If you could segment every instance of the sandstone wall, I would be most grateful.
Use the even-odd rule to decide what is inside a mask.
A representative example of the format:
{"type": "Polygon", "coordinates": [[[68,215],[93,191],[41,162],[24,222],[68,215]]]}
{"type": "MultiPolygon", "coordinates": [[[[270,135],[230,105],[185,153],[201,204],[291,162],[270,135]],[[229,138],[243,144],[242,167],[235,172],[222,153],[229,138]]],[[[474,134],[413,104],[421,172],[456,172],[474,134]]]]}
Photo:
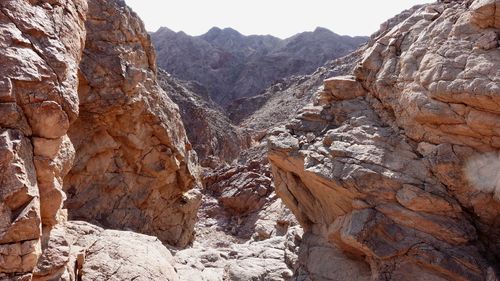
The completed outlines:
{"type": "MultiPolygon", "coordinates": [[[[415,8],[403,14],[397,23],[390,22],[377,33],[365,52],[361,63],[352,76],[337,77],[325,80],[324,89],[316,95],[314,104],[304,108],[285,130],[271,139],[269,157],[273,170],[277,192],[296,215],[310,237],[316,236],[344,252],[344,259],[365,260],[370,266],[373,280],[497,280],[500,241],[498,188],[500,97],[499,1],[473,1],[446,1],[415,8]]],[[[303,272],[311,272],[307,265],[315,265],[314,272],[328,280],[341,280],[330,273],[339,269],[333,264],[321,268],[313,261],[303,261],[303,272]]],[[[363,276],[363,268],[357,266],[359,275],[363,276]]]]}

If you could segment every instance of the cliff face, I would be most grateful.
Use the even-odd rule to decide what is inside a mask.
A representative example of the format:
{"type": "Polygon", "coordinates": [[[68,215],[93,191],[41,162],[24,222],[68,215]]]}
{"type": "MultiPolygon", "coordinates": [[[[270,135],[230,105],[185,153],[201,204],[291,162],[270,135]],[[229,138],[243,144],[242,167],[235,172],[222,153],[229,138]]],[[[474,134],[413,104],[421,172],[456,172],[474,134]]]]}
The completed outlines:
{"type": "Polygon", "coordinates": [[[154,52],[141,21],[120,0],[112,1],[18,1],[0,3],[0,161],[0,280],[105,280],[114,273],[118,279],[136,278],[131,274],[141,274],[140,280],[176,280],[176,274],[170,264],[171,254],[156,238],[119,231],[109,231],[83,223],[67,222],[66,213],[62,206],[68,191],[70,215],[101,223],[114,228],[128,228],[158,236],[162,241],[183,246],[191,240],[200,192],[191,191],[198,181],[194,154],[186,137],[177,108],[156,83],[156,69],[154,52]],[[139,259],[141,267],[130,262],[139,259]]]}
{"type": "Polygon", "coordinates": [[[233,101],[239,98],[257,95],[276,81],[291,75],[307,74],[312,72],[327,61],[347,54],[365,42],[367,38],[342,36],[336,34],[326,29],[319,28],[312,32],[305,32],[284,40],[270,36],[245,36],[230,28],[225,29],[213,28],[205,34],[200,36],[189,36],[182,32],[176,33],[166,28],[161,28],[151,36],[158,53],[158,65],[180,79],[197,81],[207,88],[212,99],[220,105],[226,107],[233,101]]]}
{"type": "Polygon", "coordinates": [[[200,198],[199,193],[190,190],[197,185],[197,171],[195,155],[187,138],[177,107],[157,84],[155,57],[153,49],[140,19],[120,1],[95,1],[89,1],[89,15],[86,23],[87,37],[81,67],[79,90],[80,104],[80,115],[68,132],[76,150],[75,164],[65,179],[64,188],[68,195],[66,203],[71,218],[97,222],[103,226],[120,229],[126,227],[132,230],[157,236],[162,241],[176,245],[185,246],[192,238],[192,231],[200,198]]]}
{"type": "Polygon", "coordinates": [[[74,149],[67,135],[68,128],[78,115],[77,71],[85,35],[84,22],[87,7],[85,1],[55,1],[51,4],[33,4],[27,1],[1,1],[0,6],[0,61],[2,65],[0,79],[0,222],[0,278],[27,278],[35,268],[39,256],[46,247],[40,238],[46,238],[53,226],[64,219],[64,214],[61,210],[64,194],[62,190],[62,179],[71,166],[74,155],[74,149]]]}
{"type": "Polygon", "coordinates": [[[314,104],[304,107],[294,121],[270,140],[269,152],[277,193],[297,217],[306,231],[303,257],[298,275],[338,281],[339,274],[358,276],[358,280],[495,280],[498,272],[500,202],[497,198],[498,182],[500,105],[500,52],[498,40],[499,1],[447,1],[415,8],[390,21],[374,36],[353,76],[335,77],[324,81],[324,89],[316,94],[314,104]],[[314,253],[320,249],[340,262],[336,265],[326,264],[314,253]],[[369,263],[369,269],[359,261],[369,263]]]}

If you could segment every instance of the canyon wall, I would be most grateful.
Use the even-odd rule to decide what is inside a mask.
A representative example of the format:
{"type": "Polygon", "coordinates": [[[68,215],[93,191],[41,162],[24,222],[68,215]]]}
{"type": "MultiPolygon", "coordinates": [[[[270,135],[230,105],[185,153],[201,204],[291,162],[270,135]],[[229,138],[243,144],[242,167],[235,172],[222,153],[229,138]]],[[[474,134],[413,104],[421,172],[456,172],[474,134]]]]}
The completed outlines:
{"type": "Polygon", "coordinates": [[[62,207],[68,193],[69,216],[96,222],[106,227],[125,229],[156,235],[164,242],[183,246],[192,240],[194,223],[200,196],[195,188],[198,184],[196,155],[186,137],[177,107],[157,85],[154,51],[141,21],[122,1],[79,0],[31,1],[6,1],[0,3],[0,151],[0,280],[106,280],[110,277],[123,279],[150,280],[177,280],[169,252],[156,238],[122,231],[110,231],[85,223],[67,221],[67,211],[62,207]]]}
{"type": "Polygon", "coordinates": [[[235,159],[242,150],[250,146],[250,140],[244,129],[238,127],[231,122],[220,107],[211,100],[206,89],[198,83],[191,81],[184,81],[177,79],[161,69],[158,75],[159,84],[168,95],[179,107],[182,120],[185,127],[188,138],[197,154],[201,166],[208,167],[212,167],[225,162],[229,163],[235,159]]]}
{"type": "Polygon", "coordinates": [[[0,59],[2,65],[0,83],[0,180],[1,190],[0,197],[0,278],[14,280],[26,280],[34,271],[42,251],[46,249],[45,241],[54,225],[65,220],[65,214],[61,207],[65,197],[62,191],[62,179],[71,167],[75,152],[67,134],[70,125],[78,116],[77,72],[85,36],[84,22],[87,9],[86,1],[61,1],[49,3],[32,4],[28,1],[1,1],[0,6],[0,42],[1,46],[0,59]]]}
{"type": "Polygon", "coordinates": [[[192,231],[200,198],[199,192],[191,189],[198,184],[196,156],[189,143],[177,107],[157,84],[155,54],[148,36],[140,19],[122,1],[104,1],[94,0],[89,2],[89,12],[86,24],[87,36],[82,58],[79,88],[80,106],[80,115],[68,132],[76,151],[75,164],[65,179],[64,188],[68,196],[66,203],[71,218],[95,222],[106,227],[131,230],[157,236],[160,240],[174,245],[185,246],[192,238],[192,231]]]}
{"type": "Polygon", "coordinates": [[[296,274],[297,281],[304,277],[325,280],[344,280],[340,276],[356,276],[358,280],[497,280],[500,272],[498,267],[500,206],[498,173],[499,153],[500,96],[499,1],[478,0],[474,1],[443,1],[411,9],[384,24],[365,49],[361,62],[352,75],[336,77],[325,80],[323,90],[317,93],[312,104],[303,108],[294,120],[270,139],[269,152],[277,193],[294,213],[306,231],[301,264],[296,274]],[[315,253],[319,248],[338,262],[334,264],[323,262],[315,253]]]}

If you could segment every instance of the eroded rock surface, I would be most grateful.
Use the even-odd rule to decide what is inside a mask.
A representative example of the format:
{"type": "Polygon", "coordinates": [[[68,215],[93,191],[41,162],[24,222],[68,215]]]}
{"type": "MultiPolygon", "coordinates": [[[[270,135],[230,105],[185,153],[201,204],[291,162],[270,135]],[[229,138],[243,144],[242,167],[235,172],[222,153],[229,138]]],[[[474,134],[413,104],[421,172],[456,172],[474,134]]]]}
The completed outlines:
{"type": "Polygon", "coordinates": [[[206,236],[200,236],[191,248],[177,252],[174,257],[176,269],[180,280],[213,281],[220,281],[224,280],[233,281],[260,280],[268,281],[291,280],[297,262],[297,253],[301,240],[302,231],[297,226],[291,228],[286,232],[265,240],[254,240],[242,241],[234,240],[234,236],[228,235],[223,232],[210,231],[206,232],[206,236]]]}
{"type": "Polygon", "coordinates": [[[164,241],[182,245],[188,243],[192,237],[199,193],[190,191],[197,183],[195,156],[188,142],[176,107],[156,84],[154,53],[142,23],[121,1],[1,1],[0,7],[0,143],[0,280],[177,280],[170,253],[157,238],[133,233],[107,230],[84,223],[68,223],[66,211],[62,208],[66,195],[63,191],[64,179],[69,181],[73,189],[71,205],[75,203],[80,185],[92,181],[84,190],[93,194],[87,198],[101,201],[85,202],[90,208],[79,210],[89,215],[99,212],[115,222],[111,226],[158,234],[164,241]],[[103,206],[116,206],[122,216],[105,213],[103,206]],[[120,194],[125,208],[114,205],[120,194]],[[152,225],[149,221],[155,221],[162,225],[152,225]],[[104,181],[107,189],[101,190],[104,181]]]}
{"type": "MultiPolygon", "coordinates": [[[[307,233],[329,243],[333,248],[324,254],[339,256],[339,251],[360,276],[365,276],[367,266],[353,261],[363,261],[370,265],[371,280],[498,280],[498,262],[500,201],[495,198],[499,180],[485,164],[497,166],[500,111],[500,83],[498,38],[491,33],[499,34],[494,9],[499,1],[446,1],[414,8],[402,14],[398,23],[390,21],[374,36],[353,76],[325,80],[324,89],[316,94],[314,103],[303,108],[294,121],[270,139],[269,152],[277,193],[294,213],[307,233]]],[[[325,280],[340,280],[334,268],[301,262],[301,272],[315,272],[325,280]]]]}
{"type": "Polygon", "coordinates": [[[9,0],[0,2],[0,61],[2,66],[0,70],[0,229],[0,280],[27,280],[31,278],[39,257],[47,253],[47,245],[41,242],[48,237],[53,226],[64,219],[64,212],[60,209],[65,196],[62,190],[62,179],[68,171],[74,156],[74,151],[66,135],[70,122],[74,121],[78,113],[77,73],[85,32],[83,24],[87,7],[85,1],[52,1],[48,3],[9,0]]]}
{"type": "Polygon", "coordinates": [[[76,149],[75,164],[65,179],[64,188],[68,195],[66,203],[71,218],[95,222],[106,227],[131,230],[156,236],[162,241],[173,245],[184,246],[191,241],[200,195],[194,188],[198,183],[196,157],[186,136],[178,109],[156,82],[156,71],[155,54],[141,20],[122,1],[106,1],[94,0],[89,2],[89,12],[86,28],[88,34],[81,66],[79,90],[80,104],[80,115],[70,129],[69,136],[76,149]]]}

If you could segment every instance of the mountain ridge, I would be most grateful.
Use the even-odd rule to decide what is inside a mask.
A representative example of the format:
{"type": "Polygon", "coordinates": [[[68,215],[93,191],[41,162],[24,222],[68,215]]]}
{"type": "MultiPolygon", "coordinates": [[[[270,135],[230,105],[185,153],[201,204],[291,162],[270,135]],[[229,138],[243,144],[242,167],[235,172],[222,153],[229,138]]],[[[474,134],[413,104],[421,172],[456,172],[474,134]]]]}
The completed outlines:
{"type": "Polygon", "coordinates": [[[352,37],[339,35],[325,28],[319,27],[312,31],[302,32],[288,38],[282,39],[269,35],[244,35],[234,29],[213,27],[204,34],[197,36],[191,36],[182,31],[175,32],[168,28],[164,27],[150,34],[157,53],[158,65],[173,75],[183,80],[191,80],[199,83],[206,87],[212,100],[223,107],[229,106],[234,100],[244,97],[249,97],[257,95],[280,79],[293,75],[310,74],[329,60],[344,56],[365,42],[369,37],[352,37]]]}

